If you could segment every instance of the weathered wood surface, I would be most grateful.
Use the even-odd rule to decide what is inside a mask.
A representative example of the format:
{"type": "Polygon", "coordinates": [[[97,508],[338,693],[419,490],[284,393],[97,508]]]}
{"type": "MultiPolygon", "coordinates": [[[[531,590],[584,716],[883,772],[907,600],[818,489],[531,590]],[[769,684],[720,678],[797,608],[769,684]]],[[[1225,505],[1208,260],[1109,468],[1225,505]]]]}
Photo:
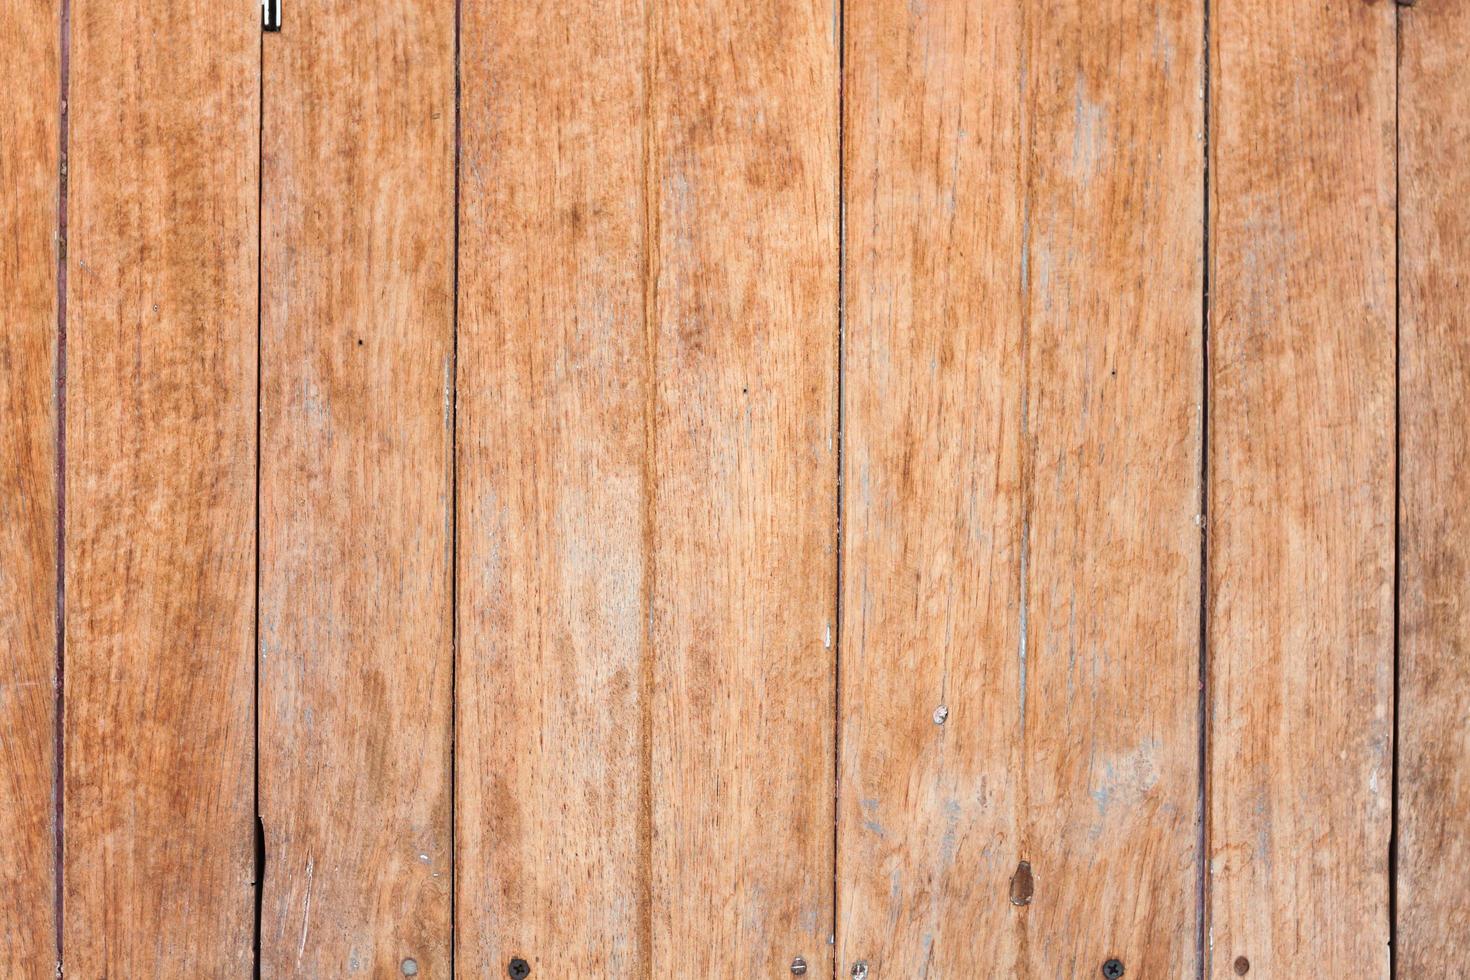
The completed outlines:
{"type": "Polygon", "coordinates": [[[848,6],[844,624],[841,660],[843,776],[839,856],[838,975],[866,963],[876,976],[1090,975],[1112,956],[1147,976],[1189,976],[1194,968],[1196,852],[1202,189],[1202,27],[1198,9],[1180,1],[1146,13],[1126,4],[1066,4],[1043,17],[958,3],[859,2],[848,6]]]}
{"type": "Polygon", "coordinates": [[[451,954],[452,468],[455,21],[453,5],[394,1],[369,5],[335,0],[286,6],[282,32],[264,37],[262,308],[259,801],[266,847],[260,959],[263,976],[398,975],[411,959],[419,977],[447,976],[451,954]]]}
{"type": "Polygon", "coordinates": [[[1470,704],[1464,592],[1470,199],[1470,10],[1452,3],[1064,0],[1045,9],[947,0],[705,0],[287,4],[283,32],[262,37],[254,2],[173,4],[165,22],[117,6],[5,0],[0,35],[0,572],[0,973],[83,976],[503,975],[523,956],[536,976],[786,976],[799,956],[809,976],[1092,976],[1114,957],[1130,976],[1460,976],[1470,922],[1459,874],[1470,856],[1470,704]],[[255,888],[256,813],[264,830],[265,882],[255,888]]]}
{"type": "Polygon", "coordinates": [[[651,659],[646,611],[650,361],[645,326],[645,31],[642,5],[624,0],[587,5],[564,0],[522,5],[473,0],[463,5],[461,211],[458,371],[459,522],[457,724],[457,969],[468,976],[504,976],[512,958],[523,957],[538,976],[646,976],[650,957],[648,699],[651,659]],[[576,21],[577,30],[546,29],[576,21]]]}
{"type": "Polygon", "coordinates": [[[128,5],[78,3],[71,10],[66,366],[64,963],[68,977],[243,977],[251,970],[253,921],[252,656],[254,538],[259,29],[255,4],[171,3],[162,23],[128,5]]]}
{"type": "Polygon", "coordinates": [[[1210,977],[1234,977],[1242,966],[1261,976],[1387,977],[1394,650],[1395,244],[1395,6],[1345,0],[1289,6],[1256,0],[1212,3],[1209,550],[1210,977]]]}
{"type": "Polygon", "coordinates": [[[0,637],[0,825],[6,860],[0,866],[0,974],[10,977],[52,978],[56,964],[55,714],[57,542],[57,420],[58,264],[57,251],[60,150],[60,5],[58,1],[8,0],[0,4],[0,87],[9,94],[0,116],[0,637]]]}
{"type": "Polygon", "coordinates": [[[1470,74],[1470,8],[1462,3],[1425,2],[1400,14],[1399,140],[1400,314],[1400,596],[1397,907],[1394,966],[1399,977],[1463,976],[1470,943],[1470,903],[1463,870],[1470,864],[1470,573],[1470,345],[1470,74]]]}

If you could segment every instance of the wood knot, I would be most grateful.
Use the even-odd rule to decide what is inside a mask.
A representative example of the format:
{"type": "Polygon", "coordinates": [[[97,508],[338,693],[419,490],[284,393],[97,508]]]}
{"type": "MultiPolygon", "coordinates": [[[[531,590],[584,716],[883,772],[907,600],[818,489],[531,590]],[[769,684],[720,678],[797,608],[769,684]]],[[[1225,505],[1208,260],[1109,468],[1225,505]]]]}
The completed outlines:
{"type": "Polygon", "coordinates": [[[1032,871],[1029,862],[1021,861],[1010,881],[1010,901],[1013,906],[1024,906],[1029,905],[1032,899],[1034,887],[1032,871]]]}

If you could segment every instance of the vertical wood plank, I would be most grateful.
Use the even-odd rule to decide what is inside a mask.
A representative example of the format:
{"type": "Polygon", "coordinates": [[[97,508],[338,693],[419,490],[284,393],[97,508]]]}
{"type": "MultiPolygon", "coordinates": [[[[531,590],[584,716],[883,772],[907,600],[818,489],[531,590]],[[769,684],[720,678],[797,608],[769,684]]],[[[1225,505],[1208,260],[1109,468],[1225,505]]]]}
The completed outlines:
{"type": "Polygon", "coordinates": [[[0,671],[0,839],[6,842],[6,860],[0,870],[0,975],[38,978],[54,976],[56,966],[54,805],[57,534],[57,257],[60,85],[60,3],[5,0],[0,5],[0,86],[9,94],[0,121],[0,473],[0,671]]]}
{"type": "Polygon", "coordinates": [[[1394,205],[1394,5],[1347,0],[1295,6],[1256,0],[1217,0],[1212,4],[1211,215],[1209,658],[1210,667],[1211,977],[1235,977],[1238,963],[1263,976],[1386,976],[1393,672],[1394,484],[1394,205]]]}
{"type": "Polygon", "coordinates": [[[463,6],[459,408],[459,663],[457,677],[457,968],[467,976],[503,976],[512,957],[526,958],[535,976],[648,977],[648,789],[645,750],[647,646],[645,542],[648,372],[644,299],[644,8],[634,0],[513,4],[473,0],[463,6]]]}
{"type": "Polygon", "coordinates": [[[743,5],[710,0],[669,0],[650,5],[652,58],[648,160],[651,266],[649,325],[655,388],[651,401],[651,623],[655,672],[651,703],[652,976],[773,976],[802,956],[814,977],[829,974],[833,868],[835,524],[836,482],[838,19],[827,0],[761,0],[743,5]]]}
{"type": "Polygon", "coordinates": [[[860,962],[880,977],[1021,975],[1008,884],[1020,861],[1018,648],[1020,603],[1022,331],[1021,82],[1023,24],[1018,5],[943,0],[918,6],[889,0],[851,0],[846,4],[843,619],[840,667],[841,781],[838,856],[837,976],[849,977],[860,962]]]}
{"type": "Polygon", "coordinates": [[[124,4],[74,4],[71,30],[66,468],[65,970],[72,977],[196,977],[248,975],[252,957],[252,610],[253,606],[259,25],[256,5],[184,1],[170,5],[165,25],[124,4]]]}
{"type": "Polygon", "coordinates": [[[455,6],[396,0],[368,5],[328,0],[286,7],[282,32],[264,37],[260,639],[260,802],[267,852],[260,953],[263,976],[399,975],[410,959],[421,977],[447,976],[450,964],[452,628],[451,624],[455,6]]]}
{"type": "Polygon", "coordinates": [[[1131,976],[1193,978],[1196,974],[1199,802],[1199,715],[1204,193],[1203,6],[1195,0],[1065,0],[1027,17],[1023,260],[1022,569],[1018,745],[1025,821],[1018,832],[1017,857],[1029,861],[1036,894],[1016,925],[1022,976],[1104,976],[1103,964],[1116,958],[1131,976]]]}
{"type": "Polygon", "coordinates": [[[1470,318],[1465,307],[1470,275],[1470,84],[1465,71],[1470,42],[1470,8],[1462,3],[1424,2],[1400,13],[1399,141],[1401,510],[1399,736],[1396,974],[1403,977],[1455,976],[1462,972],[1470,942],[1470,905],[1466,904],[1463,870],[1470,861],[1470,609],[1465,591],[1470,565],[1470,467],[1464,437],[1470,422],[1470,318]]]}
{"type": "Polygon", "coordinates": [[[865,3],[849,6],[845,573],[839,891],[839,976],[865,961],[876,975],[1092,975],[1114,956],[1133,974],[1182,977],[1193,974],[1196,857],[1202,199],[1202,36],[1198,5],[1061,4],[1042,16],[961,4],[865,3]]]}

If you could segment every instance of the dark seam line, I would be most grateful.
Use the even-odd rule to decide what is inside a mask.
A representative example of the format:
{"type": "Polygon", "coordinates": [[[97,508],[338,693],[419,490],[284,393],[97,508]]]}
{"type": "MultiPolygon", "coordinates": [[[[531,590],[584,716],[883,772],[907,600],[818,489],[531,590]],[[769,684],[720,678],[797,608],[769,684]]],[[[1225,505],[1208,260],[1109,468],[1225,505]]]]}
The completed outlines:
{"type": "Polygon", "coordinates": [[[834,621],[832,641],[834,757],[833,762],[832,928],[830,933],[833,977],[838,975],[840,953],[837,941],[839,895],[842,748],[841,733],[842,705],[842,646],[844,631],[844,586],[845,578],[844,523],[845,500],[844,487],[846,307],[846,243],[846,0],[837,0],[838,77],[837,82],[837,281],[836,314],[837,337],[836,352],[836,433],[834,621]]]}
{"type": "Polygon", "coordinates": [[[59,151],[57,217],[57,326],[55,390],[55,481],[57,525],[55,535],[56,610],[55,623],[53,822],[54,848],[54,934],[58,977],[64,970],[64,897],[65,711],[66,451],[67,316],[69,116],[69,61],[70,1],[61,0],[59,33],[59,151]]]}
{"type": "Polygon", "coordinates": [[[1401,527],[1401,280],[1400,127],[1403,10],[1397,4],[1394,8],[1394,358],[1394,381],[1393,568],[1392,659],[1393,663],[1390,828],[1388,862],[1388,953],[1390,978],[1396,975],[1396,950],[1398,911],[1398,880],[1400,735],[1401,527]]]}
{"type": "Polygon", "coordinates": [[[261,975],[264,876],[266,852],[264,826],[260,803],[260,739],[261,667],[260,663],[261,561],[262,440],[263,294],[265,90],[264,81],[265,33],[262,29],[259,45],[258,73],[257,192],[257,296],[255,413],[254,580],[252,653],[253,675],[253,776],[254,844],[253,976],[258,979],[261,975]]]}
{"type": "Polygon", "coordinates": [[[1199,521],[1200,525],[1200,565],[1197,728],[1198,732],[1196,935],[1197,976],[1204,980],[1209,968],[1208,928],[1209,916],[1209,852],[1211,843],[1210,742],[1209,598],[1210,403],[1211,229],[1210,199],[1211,181],[1212,61],[1211,56],[1212,29],[1210,0],[1203,0],[1202,90],[1203,94],[1202,213],[1201,372],[1199,521]]]}
{"type": "Polygon", "coordinates": [[[461,97],[461,54],[462,0],[454,0],[454,130],[452,293],[450,460],[450,579],[451,703],[449,740],[450,754],[450,787],[449,826],[450,848],[450,917],[449,970],[451,978],[456,975],[458,889],[457,802],[458,769],[457,762],[457,686],[459,659],[459,565],[458,404],[461,166],[462,148],[461,97]]]}

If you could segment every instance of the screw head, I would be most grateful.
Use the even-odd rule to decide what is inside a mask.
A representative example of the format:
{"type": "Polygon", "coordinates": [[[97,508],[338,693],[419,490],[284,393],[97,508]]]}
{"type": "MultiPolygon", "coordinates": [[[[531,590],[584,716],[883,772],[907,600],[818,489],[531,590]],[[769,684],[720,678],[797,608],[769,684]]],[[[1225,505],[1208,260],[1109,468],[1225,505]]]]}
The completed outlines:
{"type": "Polygon", "coordinates": [[[411,958],[406,958],[400,963],[400,968],[403,975],[410,977],[415,976],[419,973],[419,968],[415,959],[411,958]]]}
{"type": "Polygon", "coordinates": [[[1242,976],[1246,975],[1250,969],[1250,962],[1247,957],[1242,955],[1237,957],[1234,961],[1233,966],[1234,971],[1237,975],[1242,976]]]}
{"type": "Polygon", "coordinates": [[[507,969],[508,976],[515,980],[524,980],[531,974],[531,968],[528,962],[523,958],[517,957],[510,960],[507,969]]]}
{"type": "Polygon", "coordinates": [[[949,710],[946,705],[941,704],[933,712],[933,723],[941,726],[945,724],[949,715],[949,710]]]}
{"type": "Polygon", "coordinates": [[[1101,970],[1102,975],[1109,980],[1117,980],[1125,975],[1126,971],[1123,962],[1116,958],[1110,958],[1103,963],[1101,970]]]}
{"type": "Polygon", "coordinates": [[[807,971],[807,963],[803,957],[798,956],[793,959],[790,969],[791,973],[798,976],[805,975],[807,971]]]}
{"type": "Polygon", "coordinates": [[[869,966],[866,960],[860,960],[855,963],[851,969],[851,977],[855,980],[867,980],[869,973],[869,966]]]}

